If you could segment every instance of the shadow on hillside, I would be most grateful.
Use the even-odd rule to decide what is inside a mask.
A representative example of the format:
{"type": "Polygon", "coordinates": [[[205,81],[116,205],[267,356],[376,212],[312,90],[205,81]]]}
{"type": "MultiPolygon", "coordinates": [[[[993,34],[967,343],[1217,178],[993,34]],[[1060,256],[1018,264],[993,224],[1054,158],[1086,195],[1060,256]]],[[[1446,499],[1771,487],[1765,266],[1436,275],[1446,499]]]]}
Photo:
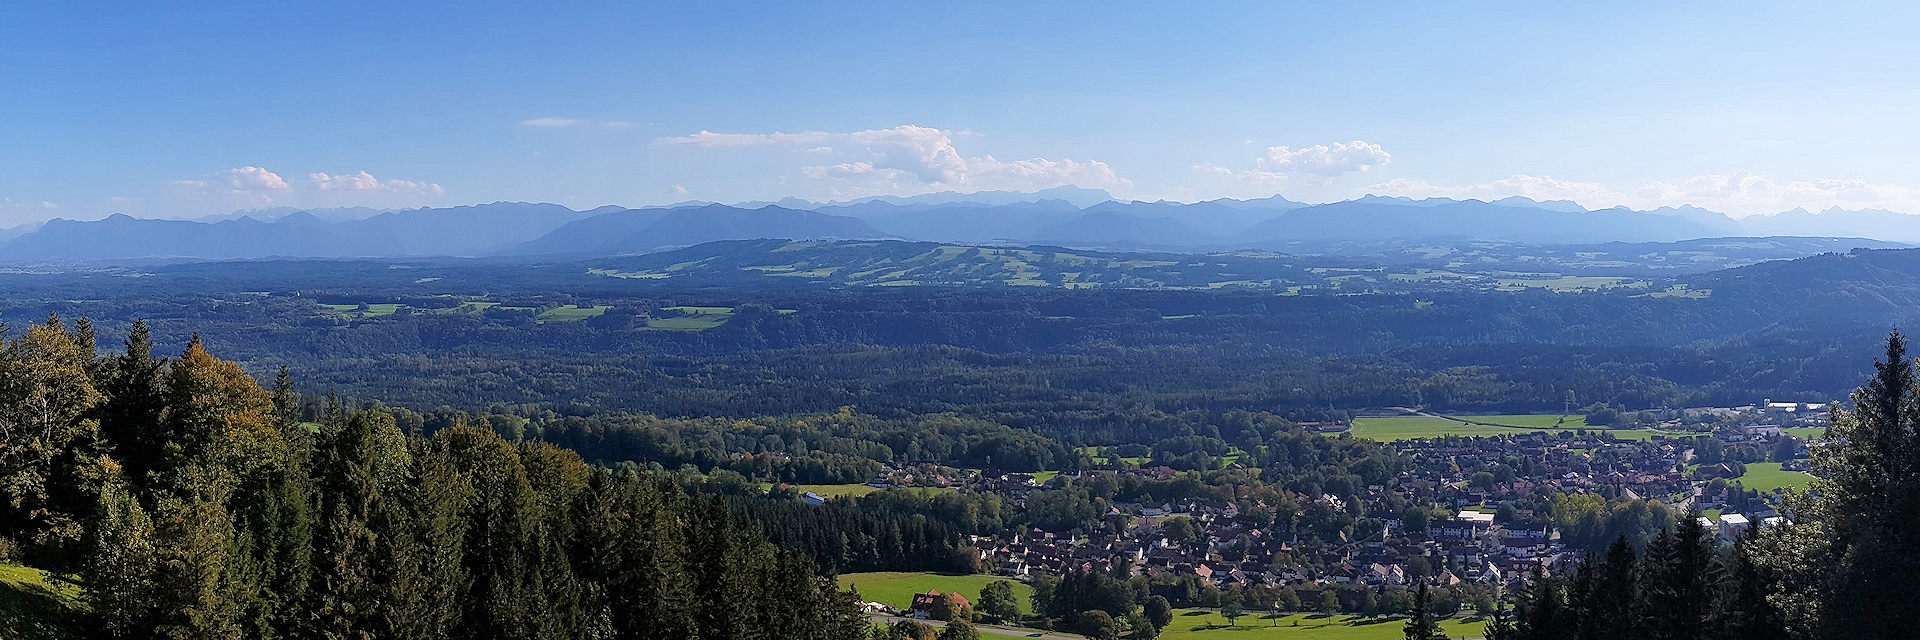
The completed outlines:
{"type": "Polygon", "coordinates": [[[9,640],[65,640],[84,637],[79,628],[78,612],[68,597],[46,584],[0,578],[0,637],[9,640]]]}

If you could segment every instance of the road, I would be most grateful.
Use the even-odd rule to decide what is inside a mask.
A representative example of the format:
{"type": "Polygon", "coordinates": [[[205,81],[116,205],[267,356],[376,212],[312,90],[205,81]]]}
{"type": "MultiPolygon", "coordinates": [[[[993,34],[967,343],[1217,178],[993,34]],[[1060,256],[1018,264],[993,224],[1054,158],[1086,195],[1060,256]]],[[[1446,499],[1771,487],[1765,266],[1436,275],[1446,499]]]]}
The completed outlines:
{"type": "MultiPolygon", "coordinates": [[[[974,624],[975,629],[1013,636],[1035,638],[1043,640],[1088,640],[1085,636],[1052,631],[1044,631],[1026,628],[981,624],[974,624]]],[[[903,617],[883,614],[867,614],[869,619],[875,622],[889,625],[899,621],[912,619],[903,617]]],[[[935,620],[928,619],[914,621],[941,629],[946,626],[946,622],[935,620]]]]}

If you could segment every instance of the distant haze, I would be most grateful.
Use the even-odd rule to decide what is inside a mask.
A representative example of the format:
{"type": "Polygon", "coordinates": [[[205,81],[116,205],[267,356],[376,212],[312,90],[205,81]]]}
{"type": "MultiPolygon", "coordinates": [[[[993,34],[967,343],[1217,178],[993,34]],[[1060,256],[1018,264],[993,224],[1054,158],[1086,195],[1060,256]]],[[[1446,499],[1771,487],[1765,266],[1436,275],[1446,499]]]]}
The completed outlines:
{"type": "Polygon", "coordinates": [[[907,240],[989,245],[1043,245],[1100,249],[1213,252],[1251,249],[1301,254],[1346,254],[1366,248],[1492,242],[1556,246],[1768,236],[1834,238],[1832,250],[1920,242],[1920,217],[1881,211],[1798,211],[1737,219],[1701,208],[1587,210],[1571,203],[1508,198],[1495,201],[1374,197],[1316,205],[1275,198],[1194,202],[1119,202],[1096,190],[1063,188],[1033,193],[997,192],[870,198],[823,204],[791,199],[777,203],[691,204],[636,209],[608,206],[582,211],[551,203],[508,203],[385,211],[371,208],[254,210],[196,220],[144,219],[121,214],[97,221],[58,220],[14,229],[0,239],[0,262],[64,262],[153,258],[240,259],[275,257],[478,257],[603,256],[642,253],[723,240],[907,240]]]}

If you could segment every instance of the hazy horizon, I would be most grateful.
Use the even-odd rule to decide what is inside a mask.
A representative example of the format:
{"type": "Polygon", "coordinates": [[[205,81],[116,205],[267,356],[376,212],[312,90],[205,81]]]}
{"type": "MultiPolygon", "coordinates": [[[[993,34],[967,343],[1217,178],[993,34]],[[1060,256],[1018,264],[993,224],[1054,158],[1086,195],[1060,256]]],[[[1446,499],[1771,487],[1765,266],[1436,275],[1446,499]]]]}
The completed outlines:
{"type": "Polygon", "coordinates": [[[0,154],[0,227],[57,218],[96,219],[121,211],[137,217],[190,218],[275,206],[404,208],[510,201],[637,207],[687,201],[834,200],[953,191],[1029,191],[1065,185],[1108,190],[1119,200],[1184,201],[1275,196],[1318,204],[1366,195],[1574,201],[1589,209],[1692,205],[1736,216],[1833,207],[1920,212],[1920,165],[1903,151],[1920,143],[1920,126],[1910,118],[1920,47],[1902,28],[1915,9],[1895,2],[1812,8],[1773,2],[1726,10],[1642,3],[1594,8],[1518,6],[1365,8],[1248,4],[1197,12],[1137,4],[1092,14],[1071,7],[925,8],[908,15],[889,5],[678,7],[604,6],[556,12],[483,4],[451,8],[349,5],[264,15],[213,7],[127,8],[103,20],[75,7],[37,6],[14,10],[15,37],[0,46],[0,82],[12,88],[0,154]]]}

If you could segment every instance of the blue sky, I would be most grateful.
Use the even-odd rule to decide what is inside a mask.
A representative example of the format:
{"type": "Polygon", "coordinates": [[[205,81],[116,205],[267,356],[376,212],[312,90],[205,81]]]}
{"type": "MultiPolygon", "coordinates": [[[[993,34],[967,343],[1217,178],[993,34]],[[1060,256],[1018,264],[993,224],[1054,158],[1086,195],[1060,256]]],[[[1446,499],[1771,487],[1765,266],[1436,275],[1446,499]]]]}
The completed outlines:
{"type": "Polygon", "coordinates": [[[1835,206],[1920,212],[1920,41],[1911,4],[1615,3],[1545,8],[1532,3],[1285,4],[1039,3],[912,5],[901,3],[606,4],[554,7],[482,2],[401,4],[341,2],[294,8],[255,3],[178,7],[5,6],[0,21],[0,224],[124,211],[143,216],[198,216],[257,206],[417,206],[513,200],[557,202],[577,207],[804,197],[814,199],[1079,184],[1142,200],[1282,196],[1327,202],[1368,193],[1421,196],[1571,198],[1591,207],[1696,204],[1737,214],[1835,206]]]}

